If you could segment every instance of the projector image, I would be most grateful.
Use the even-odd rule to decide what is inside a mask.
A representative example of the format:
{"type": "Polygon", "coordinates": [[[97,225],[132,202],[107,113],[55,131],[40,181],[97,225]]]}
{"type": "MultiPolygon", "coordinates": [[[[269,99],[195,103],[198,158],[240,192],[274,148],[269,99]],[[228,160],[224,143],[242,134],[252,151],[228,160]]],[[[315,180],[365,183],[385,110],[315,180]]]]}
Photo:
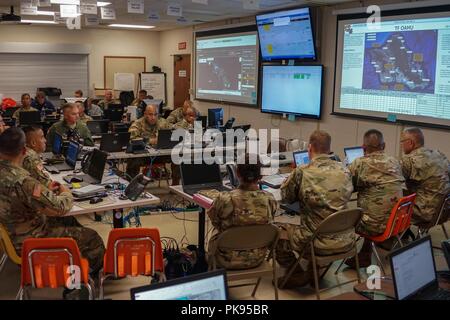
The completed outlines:
{"type": "Polygon", "coordinates": [[[11,8],[11,12],[9,13],[3,13],[0,17],[0,23],[5,24],[11,24],[20,23],[21,21],[21,17],[17,15],[14,14],[14,9],[12,5],[11,8]]]}

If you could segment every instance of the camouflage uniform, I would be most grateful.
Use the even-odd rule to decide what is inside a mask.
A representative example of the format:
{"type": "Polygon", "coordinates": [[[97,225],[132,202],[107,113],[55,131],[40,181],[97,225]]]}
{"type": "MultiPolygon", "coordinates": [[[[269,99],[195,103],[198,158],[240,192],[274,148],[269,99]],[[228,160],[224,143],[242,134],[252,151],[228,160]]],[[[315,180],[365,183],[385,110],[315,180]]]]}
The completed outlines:
{"type": "MultiPolygon", "coordinates": [[[[290,203],[300,201],[300,225],[280,224],[282,228],[287,230],[289,241],[279,241],[277,248],[277,261],[283,266],[288,266],[296,260],[292,250],[301,252],[304,248],[321,222],[330,215],[340,210],[346,209],[353,190],[350,171],[341,163],[330,159],[328,155],[322,154],[312,159],[310,164],[296,168],[281,186],[281,192],[283,200],[290,203]]],[[[316,238],[314,245],[318,255],[328,255],[348,251],[353,245],[356,237],[352,229],[340,234],[326,235],[316,238]]],[[[306,254],[305,259],[310,258],[306,254]]]]}
{"type": "Polygon", "coordinates": [[[33,149],[26,147],[27,151],[23,163],[23,168],[28,171],[31,176],[32,177],[37,180],[42,184],[47,187],[51,181],[50,176],[44,171],[44,167],[41,159],[38,153],[36,153],[33,149]]]}
{"type": "Polygon", "coordinates": [[[188,130],[194,129],[194,124],[192,124],[188,122],[183,118],[182,120],[178,122],[174,125],[174,129],[178,129],[179,128],[183,129],[188,130]]]}
{"type": "Polygon", "coordinates": [[[112,104],[120,104],[120,101],[114,99],[110,101],[109,102],[105,100],[103,100],[99,101],[97,105],[101,108],[102,112],[103,111],[107,110],[109,105],[112,104]]]}
{"type": "Polygon", "coordinates": [[[10,235],[17,252],[21,252],[22,245],[24,240],[31,237],[43,238],[54,237],[71,237],[76,241],[83,256],[88,259],[91,270],[99,270],[102,265],[104,250],[103,241],[94,230],[82,227],[73,217],[63,217],[73,206],[73,199],[70,192],[63,192],[57,195],[31,177],[25,169],[16,166],[5,160],[0,160],[0,223],[4,225],[10,235]]]}
{"type": "Polygon", "coordinates": [[[413,215],[413,223],[418,224],[430,221],[435,213],[439,209],[444,196],[450,191],[449,174],[449,162],[445,155],[439,151],[432,150],[421,147],[404,156],[401,161],[402,165],[403,174],[406,180],[406,184],[409,193],[416,193],[415,205],[413,215]]]}
{"type": "Polygon", "coordinates": [[[83,114],[85,115],[79,117],[79,120],[85,124],[87,124],[88,121],[92,121],[93,119],[92,117],[86,114],[83,114]]]}
{"type": "Polygon", "coordinates": [[[370,235],[376,235],[384,232],[392,209],[396,203],[403,195],[403,189],[405,186],[400,163],[397,159],[388,155],[383,151],[377,151],[369,154],[363,157],[355,159],[349,167],[349,169],[353,177],[353,184],[356,192],[358,190],[358,207],[363,208],[363,215],[360,223],[357,228],[358,232],[370,235]]]}
{"type": "MultiPolygon", "coordinates": [[[[278,207],[277,202],[271,194],[262,190],[250,191],[236,189],[229,192],[222,192],[218,194],[207,213],[214,227],[219,233],[212,237],[209,243],[209,251],[212,252],[219,234],[227,229],[236,226],[263,224],[271,223],[274,215],[278,207]]],[[[216,256],[216,260],[219,266],[228,269],[243,269],[255,267],[262,263],[267,253],[267,247],[257,249],[237,251],[227,250],[219,251],[216,256]]]]}
{"type": "Polygon", "coordinates": [[[91,134],[87,126],[81,121],[77,121],[73,128],[69,127],[64,120],[60,120],[54,124],[50,127],[47,133],[47,149],[50,151],[53,144],[55,133],[57,133],[63,137],[63,139],[67,139],[67,135],[70,130],[73,130],[77,132],[79,136],[83,139],[84,146],[94,146],[94,142],[92,138],[91,134]]]}
{"type": "Polygon", "coordinates": [[[171,112],[167,118],[167,121],[172,124],[176,124],[184,119],[183,114],[183,109],[182,107],[178,107],[171,112]]]}
{"type": "Polygon", "coordinates": [[[19,117],[20,117],[19,115],[21,112],[25,112],[38,111],[38,110],[32,107],[30,107],[27,109],[23,108],[25,107],[21,107],[15,111],[12,116],[16,121],[16,122],[19,121],[19,117]]]}
{"type": "Polygon", "coordinates": [[[90,116],[103,116],[103,112],[101,108],[97,105],[93,104],[90,105],[92,106],[88,109],[86,109],[86,113],[90,116]]]}
{"type": "MultiPolygon", "coordinates": [[[[133,122],[129,129],[130,134],[130,139],[134,139],[141,138],[150,141],[150,139],[157,138],[159,129],[169,129],[170,126],[165,119],[161,118],[160,117],[155,125],[149,125],[145,117],[143,117],[133,122]]],[[[133,158],[127,160],[127,167],[126,171],[129,176],[133,177],[137,175],[141,167],[150,162],[148,156],[143,158],[133,158]]]]}

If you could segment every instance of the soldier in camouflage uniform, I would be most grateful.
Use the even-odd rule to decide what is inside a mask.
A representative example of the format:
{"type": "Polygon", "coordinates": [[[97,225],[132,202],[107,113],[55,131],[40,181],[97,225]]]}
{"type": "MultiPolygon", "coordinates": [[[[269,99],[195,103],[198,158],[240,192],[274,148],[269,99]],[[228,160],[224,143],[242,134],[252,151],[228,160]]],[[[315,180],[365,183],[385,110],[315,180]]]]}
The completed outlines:
{"type": "Polygon", "coordinates": [[[26,137],[26,154],[23,163],[23,168],[29,172],[32,177],[48,188],[52,189],[51,184],[52,180],[51,180],[49,175],[44,169],[43,163],[40,156],[45,150],[46,146],[46,140],[43,132],[41,128],[33,126],[27,126],[24,130],[26,137]]]}
{"type": "MultiPolygon", "coordinates": [[[[280,224],[281,229],[286,230],[281,234],[277,249],[277,260],[281,266],[288,267],[297,261],[292,250],[299,253],[306,249],[307,253],[303,254],[303,259],[309,259],[309,250],[307,246],[313,234],[322,221],[330,215],[340,210],[346,209],[353,190],[351,175],[349,171],[342,163],[332,160],[328,155],[330,151],[331,137],[327,132],[316,130],[310,137],[308,149],[311,162],[307,165],[296,168],[281,186],[282,200],[289,203],[300,201],[300,225],[280,224]]],[[[347,251],[354,245],[355,235],[353,229],[347,232],[317,237],[314,243],[317,255],[335,254],[347,251]]],[[[298,270],[289,278],[287,286],[301,286],[307,284],[311,279],[312,271],[309,265],[305,270],[298,270]]]]}
{"type": "Polygon", "coordinates": [[[83,103],[81,102],[76,102],[77,108],[78,106],[79,116],[79,121],[80,121],[86,125],[88,121],[92,121],[93,119],[93,118],[86,114],[85,111],[85,107],[83,103]]]}
{"type": "MultiPolygon", "coordinates": [[[[218,233],[213,236],[208,245],[208,251],[211,253],[215,251],[216,241],[219,234],[227,229],[237,226],[263,224],[267,224],[273,222],[273,217],[278,207],[278,205],[272,194],[259,189],[257,184],[261,177],[260,172],[261,164],[248,164],[248,157],[246,163],[237,165],[237,174],[240,184],[239,188],[228,192],[221,192],[215,198],[211,208],[207,212],[212,224],[218,233]]],[[[263,262],[266,256],[268,248],[264,247],[259,249],[238,251],[226,250],[216,251],[216,259],[218,266],[228,269],[243,269],[256,267],[263,262]]]]}
{"type": "Polygon", "coordinates": [[[0,114],[0,134],[5,131],[5,130],[9,128],[9,126],[6,126],[2,116],[0,114]]]}
{"type": "Polygon", "coordinates": [[[118,104],[121,102],[113,98],[113,92],[110,90],[106,90],[105,93],[105,99],[99,101],[98,105],[101,109],[103,111],[107,110],[109,105],[112,104],[118,104]]]}
{"type": "Polygon", "coordinates": [[[436,212],[439,210],[444,197],[450,190],[449,174],[449,162],[446,156],[439,151],[428,149],[424,147],[424,137],[422,131],[418,128],[409,128],[404,130],[401,137],[401,144],[404,154],[401,162],[403,173],[409,193],[416,193],[416,197],[412,221],[413,224],[418,225],[425,224],[431,221],[436,212]]]}
{"type": "MultiPolygon", "coordinates": [[[[143,139],[153,146],[157,145],[157,141],[158,133],[159,129],[170,129],[171,127],[169,123],[164,119],[159,117],[158,110],[158,106],[154,105],[147,105],[143,117],[133,122],[129,129],[130,134],[130,139],[143,139]]],[[[126,173],[132,178],[138,174],[141,166],[143,166],[149,162],[149,158],[136,158],[132,159],[127,159],[127,168],[126,173]]]]}
{"type": "Polygon", "coordinates": [[[167,118],[167,121],[172,124],[175,124],[183,120],[183,111],[185,111],[188,107],[192,107],[193,105],[192,101],[188,100],[185,100],[182,107],[178,107],[171,112],[167,118]]]}
{"type": "MultiPolygon", "coordinates": [[[[365,133],[363,146],[365,151],[364,157],[355,159],[350,165],[349,168],[353,178],[353,184],[355,191],[358,191],[358,199],[357,206],[363,209],[362,219],[357,227],[357,231],[364,234],[372,236],[381,234],[385,231],[386,225],[393,207],[402,196],[405,185],[400,163],[397,159],[388,155],[384,152],[385,144],[383,136],[380,131],[372,129],[365,133]]],[[[371,263],[371,253],[370,242],[365,240],[362,248],[359,253],[359,262],[361,267],[368,267],[371,263]]],[[[346,263],[350,266],[356,266],[355,259],[349,259],[346,263]]]]}
{"type": "Polygon", "coordinates": [[[19,114],[22,112],[38,111],[38,110],[32,107],[31,104],[31,98],[29,94],[27,93],[21,95],[21,103],[22,104],[20,108],[16,110],[12,116],[16,121],[17,124],[19,120],[19,114]]]}
{"type": "Polygon", "coordinates": [[[22,130],[18,128],[9,128],[0,137],[0,223],[6,227],[17,252],[21,252],[22,245],[24,240],[31,237],[45,238],[50,237],[71,237],[76,241],[83,257],[87,258],[92,272],[98,271],[102,266],[104,247],[103,241],[94,230],[83,227],[74,219],[51,219],[51,217],[62,217],[73,207],[73,198],[69,190],[61,184],[55,192],[50,190],[35,179],[22,167],[23,160],[25,156],[25,136],[22,130]]]}
{"type": "Polygon", "coordinates": [[[81,143],[86,146],[94,146],[94,142],[91,135],[90,131],[84,123],[79,120],[79,116],[78,109],[76,105],[71,103],[68,103],[63,106],[63,120],[61,120],[52,125],[48,131],[47,136],[47,150],[51,150],[51,146],[53,145],[53,141],[56,133],[57,133],[63,137],[63,139],[67,139],[74,140],[81,143]]]}

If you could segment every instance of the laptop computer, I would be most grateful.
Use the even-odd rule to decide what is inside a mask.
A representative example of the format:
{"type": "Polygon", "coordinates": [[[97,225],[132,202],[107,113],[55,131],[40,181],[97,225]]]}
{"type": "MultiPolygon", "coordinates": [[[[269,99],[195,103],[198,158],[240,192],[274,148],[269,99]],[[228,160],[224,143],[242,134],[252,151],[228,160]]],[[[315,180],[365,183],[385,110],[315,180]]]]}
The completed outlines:
{"type": "Polygon", "coordinates": [[[214,189],[220,191],[230,191],[231,189],[223,185],[222,176],[220,170],[220,165],[216,163],[210,164],[203,163],[199,164],[193,164],[195,163],[188,164],[182,163],[180,166],[182,184],[184,192],[191,195],[197,193],[201,190],[210,189],[214,189]]]}
{"type": "Polygon", "coordinates": [[[44,161],[49,161],[53,159],[59,159],[62,153],[63,141],[63,140],[62,136],[57,133],[55,133],[52,146],[52,151],[50,152],[45,152],[42,157],[44,161]]]}
{"type": "Polygon", "coordinates": [[[20,112],[19,115],[19,122],[21,126],[26,125],[36,124],[41,122],[41,113],[38,111],[29,111],[25,112],[20,112]]]}
{"type": "Polygon", "coordinates": [[[344,148],[344,152],[347,159],[348,164],[351,164],[356,158],[363,157],[364,155],[364,149],[360,146],[356,146],[358,147],[350,147],[344,148]]]}
{"type": "Polygon", "coordinates": [[[101,139],[100,146],[100,150],[108,152],[120,152],[124,150],[127,146],[129,142],[130,138],[130,133],[128,132],[123,132],[119,133],[109,133],[103,134],[101,139]]]}
{"type": "Polygon", "coordinates": [[[70,183],[72,178],[75,177],[81,180],[82,186],[86,186],[90,184],[101,184],[107,159],[107,153],[98,149],[93,149],[92,153],[89,160],[88,159],[88,164],[84,170],[84,174],[70,175],[63,177],[64,181],[70,183]]]}
{"type": "Polygon", "coordinates": [[[111,121],[107,120],[93,120],[87,122],[87,126],[90,131],[92,135],[102,135],[100,134],[108,133],[109,123],[111,121]]]}
{"type": "Polygon", "coordinates": [[[65,171],[69,171],[74,170],[80,149],[80,145],[77,143],[73,141],[69,141],[65,157],[65,162],[51,165],[47,165],[43,166],[49,171],[52,172],[65,171]]]}
{"type": "Polygon", "coordinates": [[[293,157],[295,165],[295,167],[298,167],[304,165],[309,164],[310,161],[308,151],[306,150],[302,151],[299,151],[293,152],[293,157]]]}
{"type": "Polygon", "coordinates": [[[450,300],[450,292],[439,287],[434,258],[432,244],[430,235],[416,241],[393,252],[389,257],[396,296],[398,300],[450,300]]]}
{"type": "Polygon", "coordinates": [[[171,139],[173,130],[169,129],[160,129],[158,132],[158,139],[156,147],[156,149],[171,149],[175,147],[181,140],[177,141],[172,141],[171,139]]]}
{"type": "Polygon", "coordinates": [[[225,269],[212,271],[188,276],[160,283],[134,288],[132,288],[130,292],[132,300],[228,300],[228,289],[225,269]]]}

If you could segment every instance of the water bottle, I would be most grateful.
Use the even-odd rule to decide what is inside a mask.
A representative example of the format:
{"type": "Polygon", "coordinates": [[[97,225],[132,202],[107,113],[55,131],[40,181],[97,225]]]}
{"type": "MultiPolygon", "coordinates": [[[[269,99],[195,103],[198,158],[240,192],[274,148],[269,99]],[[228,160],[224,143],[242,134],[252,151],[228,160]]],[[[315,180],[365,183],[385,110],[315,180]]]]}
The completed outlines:
{"type": "Polygon", "coordinates": [[[43,106],[41,109],[41,120],[44,121],[45,119],[46,111],[45,113],[45,109],[43,106]]]}

